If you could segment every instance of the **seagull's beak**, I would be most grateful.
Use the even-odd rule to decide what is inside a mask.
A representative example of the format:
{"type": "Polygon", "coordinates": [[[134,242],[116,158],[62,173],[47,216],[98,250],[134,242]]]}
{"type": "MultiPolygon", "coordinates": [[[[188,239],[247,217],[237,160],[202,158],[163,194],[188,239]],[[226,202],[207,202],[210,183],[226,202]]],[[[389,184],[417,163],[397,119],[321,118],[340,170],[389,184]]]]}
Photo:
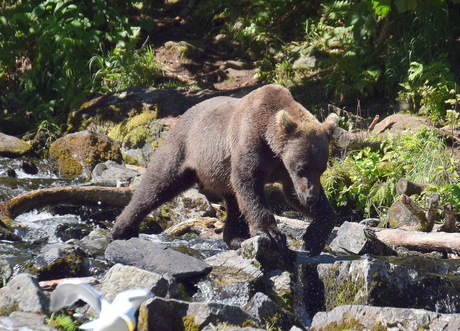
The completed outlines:
{"type": "Polygon", "coordinates": [[[128,322],[127,323],[127,324],[129,331],[134,331],[135,329],[135,325],[130,321],[128,322]]]}

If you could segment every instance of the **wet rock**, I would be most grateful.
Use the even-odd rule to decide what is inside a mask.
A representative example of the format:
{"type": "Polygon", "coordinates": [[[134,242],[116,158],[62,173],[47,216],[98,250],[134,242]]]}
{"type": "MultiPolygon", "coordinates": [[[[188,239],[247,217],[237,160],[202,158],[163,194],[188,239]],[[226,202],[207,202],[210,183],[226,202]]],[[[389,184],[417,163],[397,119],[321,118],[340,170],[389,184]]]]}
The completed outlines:
{"type": "Polygon", "coordinates": [[[20,237],[14,233],[15,232],[8,227],[2,220],[1,221],[2,216],[0,212],[0,240],[19,241],[21,241],[21,237],[20,237]]]}
{"type": "Polygon", "coordinates": [[[18,138],[4,134],[0,132],[0,156],[13,157],[17,157],[25,155],[32,151],[32,146],[26,142],[18,138]]]}
{"type": "MultiPolygon", "coordinates": [[[[12,275],[12,269],[8,261],[4,259],[0,258],[0,280],[4,281],[8,281],[9,279],[12,275]]],[[[0,284],[0,287],[4,285],[2,284],[0,284]]]]}
{"type": "MultiPolygon", "coordinates": [[[[408,259],[397,258],[383,259],[376,259],[367,257],[356,260],[346,260],[320,264],[316,267],[310,266],[310,272],[304,274],[304,285],[317,284],[316,292],[307,296],[310,303],[323,303],[324,309],[328,311],[338,306],[346,304],[364,304],[378,306],[402,307],[411,308],[422,308],[444,313],[452,313],[460,310],[460,298],[457,294],[460,290],[459,261],[447,261],[436,264],[434,259],[412,257],[408,259]]],[[[315,308],[322,311],[321,307],[315,308]]]]}
{"type": "Polygon", "coordinates": [[[60,224],[56,227],[55,232],[55,236],[65,242],[72,239],[81,239],[86,236],[90,233],[90,228],[88,225],[79,223],[63,223],[65,224],[60,224]]]}
{"type": "Polygon", "coordinates": [[[197,284],[199,290],[194,296],[195,300],[207,302],[217,302],[240,307],[244,307],[255,293],[264,289],[265,287],[263,274],[260,268],[260,263],[253,259],[246,258],[240,255],[235,251],[231,250],[217,254],[206,259],[205,262],[212,266],[212,271],[206,278],[197,284]]]}
{"type": "Polygon", "coordinates": [[[245,324],[255,324],[254,320],[246,313],[237,307],[233,306],[215,303],[205,303],[189,302],[155,297],[141,306],[139,314],[138,325],[138,330],[162,330],[167,331],[184,330],[200,330],[211,324],[218,325],[223,323],[238,326],[245,324]]]}
{"type": "Polygon", "coordinates": [[[90,179],[92,169],[99,163],[111,160],[121,163],[122,157],[118,143],[103,135],[90,131],[83,131],[76,133],[67,135],[53,142],[50,147],[50,155],[53,162],[61,177],[70,178],[85,177],[90,179]]]}
{"type": "Polygon", "coordinates": [[[8,315],[14,311],[18,311],[36,313],[46,313],[49,304],[49,300],[39,286],[37,278],[28,274],[22,273],[13,278],[6,286],[0,289],[0,315],[8,315]]]}
{"type": "Polygon", "coordinates": [[[345,305],[334,308],[331,312],[319,312],[314,316],[311,328],[313,330],[336,329],[375,330],[379,329],[386,330],[395,329],[403,331],[407,331],[427,329],[432,330],[458,330],[458,325],[460,325],[460,314],[441,314],[420,309],[397,308],[383,307],[375,307],[359,305],[345,305]]]}
{"type": "Polygon", "coordinates": [[[91,182],[92,184],[96,185],[112,187],[127,187],[131,185],[140,175],[140,173],[116,162],[111,160],[96,165],[92,171],[91,182]]]}
{"type": "Polygon", "coordinates": [[[137,238],[132,238],[126,241],[122,240],[115,240],[109,245],[105,253],[105,258],[114,263],[120,263],[134,266],[163,275],[167,274],[173,277],[179,282],[183,282],[197,279],[206,275],[211,271],[211,266],[204,262],[193,257],[184,254],[160,244],[137,238]]]}
{"type": "Polygon", "coordinates": [[[59,243],[55,243],[53,244],[48,244],[43,247],[38,255],[27,267],[32,273],[37,275],[40,280],[58,279],[61,278],[85,276],[86,272],[85,263],[86,265],[86,255],[80,250],[71,245],[59,243]]]}
{"type": "Polygon", "coordinates": [[[296,324],[300,324],[293,315],[287,311],[282,309],[273,301],[266,295],[260,292],[255,294],[244,308],[243,310],[255,319],[259,325],[264,325],[268,328],[273,328],[283,330],[288,330],[296,324]]]}
{"type": "Polygon", "coordinates": [[[32,313],[20,312],[13,312],[7,317],[0,317],[0,330],[9,330],[32,331],[48,331],[57,330],[57,329],[47,326],[46,319],[47,317],[44,315],[32,313]]]}
{"type": "Polygon", "coordinates": [[[33,161],[29,160],[23,160],[21,164],[21,169],[27,174],[31,175],[35,175],[38,173],[38,169],[36,165],[33,161]]]}
{"type": "Polygon", "coordinates": [[[396,255],[396,252],[375,237],[374,233],[364,225],[356,223],[344,222],[338,230],[336,236],[332,241],[329,246],[332,251],[338,254],[347,255],[362,255],[366,254],[382,256],[389,255],[396,255]]]}
{"type": "Polygon", "coordinates": [[[84,252],[90,256],[96,257],[100,256],[104,256],[105,252],[111,241],[110,231],[106,229],[95,229],[89,233],[86,237],[82,238],[76,245],[81,248],[84,252]]]}
{"type": "Polygon", "coordinates": [[[99,291],[105,298],[111,302],[115,297],[119,293],[129,289],[143,289],[150,290],[156,296],[165,297],[170,291],[170,282],[164,277],[156,273],[130,266],[120,265],[122,264],[117,264],[110,268],[110,269],[102,279],[99,291]]]}

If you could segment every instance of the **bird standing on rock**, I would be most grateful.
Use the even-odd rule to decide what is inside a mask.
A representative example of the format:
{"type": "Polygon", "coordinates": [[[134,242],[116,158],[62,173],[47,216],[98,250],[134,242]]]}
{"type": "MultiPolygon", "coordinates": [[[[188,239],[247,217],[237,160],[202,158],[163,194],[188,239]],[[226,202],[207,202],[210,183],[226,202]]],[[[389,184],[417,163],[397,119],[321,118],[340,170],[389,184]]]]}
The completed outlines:
{"type": "Polygon", "coordinates": [[[80,326],[81,329],[97,331],[134,331],[136,326],[135,312],[144,301],[154,296],[152,292],[144,289],[132,289],[119,293],[111,303],[105,299],[89,285],[77,279],[70,279],[59,283],[51,295],[50,304],[50,311],[54,312],[81,299],[90,305],[99,314],[99,318],[80,326]]]}

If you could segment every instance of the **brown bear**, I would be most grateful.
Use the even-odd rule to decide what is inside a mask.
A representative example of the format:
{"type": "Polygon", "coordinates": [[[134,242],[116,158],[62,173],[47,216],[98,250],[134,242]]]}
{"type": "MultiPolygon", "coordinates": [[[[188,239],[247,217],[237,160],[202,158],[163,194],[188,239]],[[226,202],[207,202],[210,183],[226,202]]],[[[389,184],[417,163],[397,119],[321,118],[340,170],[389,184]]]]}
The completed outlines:
{"type": "Polygon", "coordinates": [[[295,208],[313,219],[304,237],[304,248],[314,255],[320,254],[335,223],[334,213],[320,183],[320,177],[327,165],[330,138],[338,123],[338,116],[332,113],[323,124],[295,100],[286,88],[275,85],[266,85],[241,98],[215,97],[197,104],[182,115],[161,146],[155,152],[143,178],[131,201],[117,219],[112,231],[112,239],[126,239],[138,235],[138,223],[151,211],[196,184],[222,196],[226,203],[227,213],[223,237],[229,248],[237,249],[246,238],[258,235],[262,237],[262,241],[274,249],[288,251],[285,236],[278,227],[264,195],[264,183],[281,182],[287,201],[295,208]]]}

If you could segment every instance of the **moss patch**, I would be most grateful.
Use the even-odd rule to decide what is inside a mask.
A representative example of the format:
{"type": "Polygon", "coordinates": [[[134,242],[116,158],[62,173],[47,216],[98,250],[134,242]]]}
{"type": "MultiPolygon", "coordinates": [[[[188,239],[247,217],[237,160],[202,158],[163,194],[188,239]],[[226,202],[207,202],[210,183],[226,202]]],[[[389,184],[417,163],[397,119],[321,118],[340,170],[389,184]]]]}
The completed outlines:
{"type": "Polygon", "coordinates": [[[138,115],[126,120],[115,126],[109,131],[108,136],[121,142],[123,147],[130,148],[140,148],[145,144],[152,140],[152,133],[149,126],[151,122],[157,119],[158,115],[158,110],[156,106],[154,110],[147,110],[138,115]]]}

